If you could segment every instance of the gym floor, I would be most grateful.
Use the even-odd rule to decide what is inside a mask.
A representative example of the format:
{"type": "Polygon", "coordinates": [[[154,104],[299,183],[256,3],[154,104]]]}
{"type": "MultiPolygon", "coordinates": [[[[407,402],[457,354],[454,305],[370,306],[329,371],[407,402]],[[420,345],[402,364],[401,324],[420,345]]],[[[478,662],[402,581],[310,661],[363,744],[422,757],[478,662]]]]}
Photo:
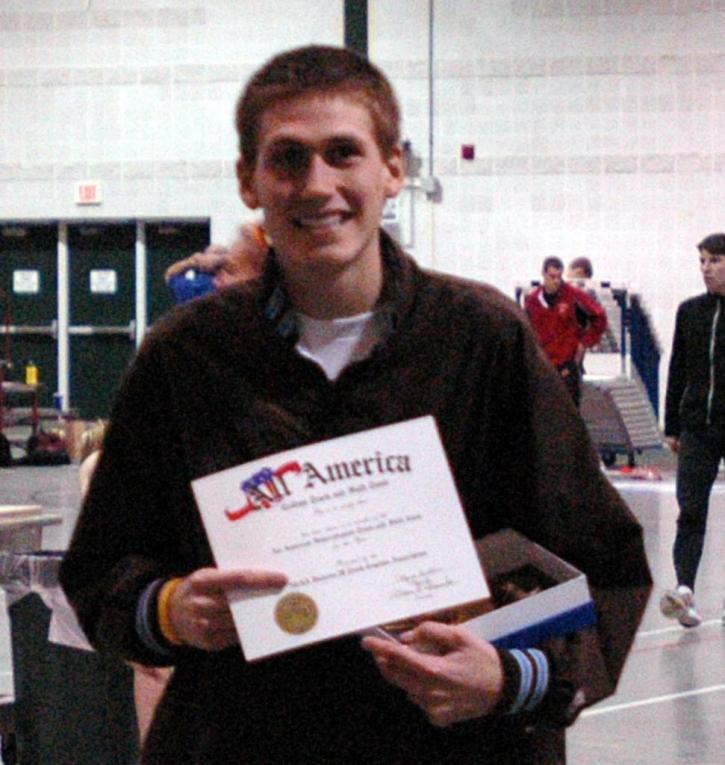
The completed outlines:
{"type": "MultiPolygon", "coordinates": [[[[676,765],[722,765],[722,745],[725,740],[725,628],[722,621],[725,591],[725,474],[721,474],[712,495],[706,546],[698,577],[696,599],[704,623],[696,630],[686,630],[661,616],[658,607],[660,592],[673,584],[671,552],[677,513],[673,472],[667,464],[653,473],[643,468],[632,477],[612,470],[608,474],[645,528],[647,552],[657,584],[616,695],[584,712],[569,734],[569,765],[676,765]]],[[[64,550],[77,515],[79,500],[76,465],[58,467],[17,467],[0,470],[0,504],[40,503],[46,511],[62,514],[63,523],[43,530],[43,549],[64,550]]],[[[12,693],[12,667],[4,608],[0,613],[0,693],[12,693]]]]}

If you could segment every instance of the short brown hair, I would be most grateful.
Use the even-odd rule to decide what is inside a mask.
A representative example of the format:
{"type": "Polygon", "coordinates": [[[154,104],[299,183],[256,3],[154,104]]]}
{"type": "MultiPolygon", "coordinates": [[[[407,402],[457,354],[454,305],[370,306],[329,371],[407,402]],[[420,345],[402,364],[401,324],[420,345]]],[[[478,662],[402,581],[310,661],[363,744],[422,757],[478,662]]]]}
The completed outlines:
{"type": "Polygon", "coordinates": [[[81,462],[94,452],[102,449],[107,427],[107,421],[99,419],[85,429],[81,437],[79,456],[81,462]]]}
{"type": "Polygon", "coordinates": [[[358,100],[367,108],[372,120],[376,141],[384,157],[391,155],[400,139],[400,109],[391,84],[382,72],[361,55],[348,49],[329,46],[310,45],[285,52],[273,57],[252,76],[236,104],[235,123],[240,143],[240,151],[243,165],[249,173],[256,164],[258,150],[259,128],[264,112],[276,103],[306,94],[323,94],[346,95],[358,100]]]}
{"type": "Polygon", "coordinates": [[[542,274],[545,274],[549,268],[554,268],[563,271],[564,267],[563,263],[561,259],[555,256],[549,256],[543,261],[542,270],[542,274]]]}
{"type": "Polygon", "coordinates": [[[715,233],[708,236],[697,245],[698,251],[706,250],[713,255],[725,255],[725,233],[715,233]]]}
{"type": "Polygon", "coordinates": [[[570,262],[568,266],[569,270],[581,270],[583,273],[585,278],[591,279],[593,275],[593,267],[590,259],[586,257],[577,257],[570,262]]]}

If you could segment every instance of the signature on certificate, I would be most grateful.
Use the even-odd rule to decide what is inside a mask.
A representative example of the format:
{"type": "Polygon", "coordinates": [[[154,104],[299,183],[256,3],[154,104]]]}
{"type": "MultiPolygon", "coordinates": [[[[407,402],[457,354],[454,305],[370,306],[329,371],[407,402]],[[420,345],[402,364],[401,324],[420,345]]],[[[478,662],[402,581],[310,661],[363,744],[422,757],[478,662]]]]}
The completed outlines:
{"type": "Polygon", "coordinates": [[[429,597],[434,591],[450,587],[458,583],[452,579],[444,568],[438,567],[430,567],[416,571],[404,573],[396,577],[399,587],[391,593],[393,598],[422,598],[429,597]]]}

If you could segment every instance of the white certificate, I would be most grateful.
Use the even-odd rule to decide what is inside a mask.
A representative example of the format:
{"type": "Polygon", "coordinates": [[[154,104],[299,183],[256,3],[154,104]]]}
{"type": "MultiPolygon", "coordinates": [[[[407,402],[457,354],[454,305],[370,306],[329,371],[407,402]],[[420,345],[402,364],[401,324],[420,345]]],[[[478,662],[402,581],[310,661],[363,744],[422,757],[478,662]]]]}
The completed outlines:
{"type": "Polygon", "coordinates": [[[489,593],[433,417],[427,416],[279,453],[195,480],[192,486],[218,567],[268,569],[285,573],[290,579],[283,591],[240,592],[230,596],[231,608],[245,657],[250,660],[487,597],[489,593]]]}

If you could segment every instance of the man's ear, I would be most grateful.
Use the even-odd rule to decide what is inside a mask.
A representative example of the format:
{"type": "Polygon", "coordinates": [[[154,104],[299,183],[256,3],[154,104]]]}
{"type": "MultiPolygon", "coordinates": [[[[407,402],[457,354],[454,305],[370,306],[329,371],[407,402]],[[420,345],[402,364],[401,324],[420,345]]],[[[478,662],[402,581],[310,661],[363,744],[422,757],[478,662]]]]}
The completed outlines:
{"type": "Polygon", "coordinates": [[[391,198],[397,196],[401,189],[405,180],[405,164],[402,149],[400,145],[396,145],[389,156],[385,160],[386,172],[386,176],[384,184],[385,198],[391,198]]]}
{"type": "Polygon", "coordinates": [[[253,183],[253,172],[247,169],[241,157],[237,160],[236,167],[236,173],[238,180],[240,196],[247,207],[251,209],[256,209],[260,206],[253,183]]]}

